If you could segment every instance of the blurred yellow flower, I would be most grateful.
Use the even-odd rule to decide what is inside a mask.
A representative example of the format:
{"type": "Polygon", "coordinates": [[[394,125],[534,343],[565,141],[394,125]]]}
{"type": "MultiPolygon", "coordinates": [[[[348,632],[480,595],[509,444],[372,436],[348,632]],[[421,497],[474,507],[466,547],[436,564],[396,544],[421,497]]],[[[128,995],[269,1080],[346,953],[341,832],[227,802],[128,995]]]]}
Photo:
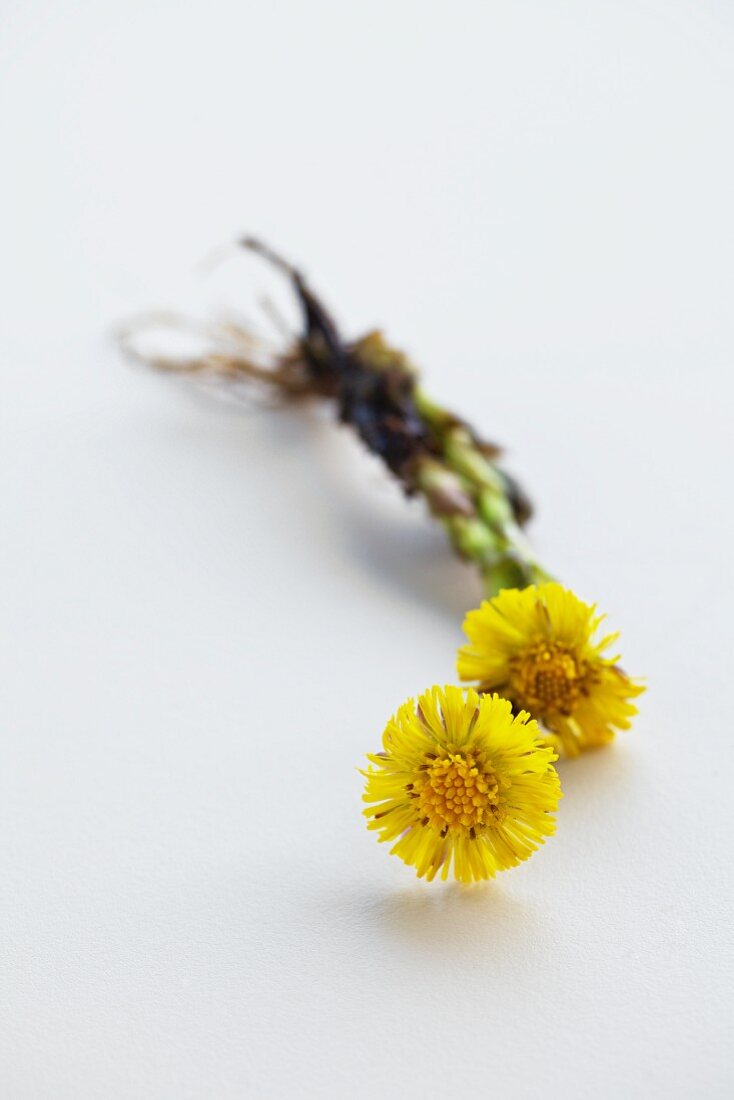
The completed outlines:
{"type": "Polygon", "coordinates": [[[416,701],[410,698],[389,721],[383,735],[383,752],[367,756],[372,765],[366,772],[365,802],[372,804],[365,810],[369,828],[379,831],[379,841],[397,841],[390,850],[416,869],[418,876],[431,881],[439,871],[445,881],[453,864],[454,877],[461,882],[480,881],[528,858],[555,828],[554,813],[561,795],[559,779],[552,765],[557,756],[544,742],[536,723],[524,713],[513,716],[510,703],[505,699],[451,686],[431,688],[416,701]]]}
{"type": "Polygon", "coordinates": [[[515,708],[526,710],[547,729],[551,743],[569,755],[612,741],[616,729],[627,729],[637,708],[629,701],[644,691],[644,686],[632,680],[617,666],[618,656],[605,656],[605,652],[619,635],[615,634],[594,638],[604,616],[555,581],[521,589],[506,589],[468,614],[463,625],[469,642],[458,653],[458,672],[462,681],[477,681],[478,691],[497,691],[510,700],[515,708]]]}

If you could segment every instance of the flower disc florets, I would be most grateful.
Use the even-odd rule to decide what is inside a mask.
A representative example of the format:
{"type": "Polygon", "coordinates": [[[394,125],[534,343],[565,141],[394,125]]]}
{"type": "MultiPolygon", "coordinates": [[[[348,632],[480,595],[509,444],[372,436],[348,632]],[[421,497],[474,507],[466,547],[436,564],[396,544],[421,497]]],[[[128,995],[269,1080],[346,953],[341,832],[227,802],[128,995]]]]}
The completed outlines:
{"type": "Polygon", "coordinates": [[[423,774],[425,778],[416,783],[420,808],[434,827],[440,829],[451,827],[477,831],[476,827],[487,823],[498,814],[499,783],[493,769],[484,761],[484,754],[480,752],[453,753],[449,751],[446,756],[435,759],[428,765],[423,774]]]}

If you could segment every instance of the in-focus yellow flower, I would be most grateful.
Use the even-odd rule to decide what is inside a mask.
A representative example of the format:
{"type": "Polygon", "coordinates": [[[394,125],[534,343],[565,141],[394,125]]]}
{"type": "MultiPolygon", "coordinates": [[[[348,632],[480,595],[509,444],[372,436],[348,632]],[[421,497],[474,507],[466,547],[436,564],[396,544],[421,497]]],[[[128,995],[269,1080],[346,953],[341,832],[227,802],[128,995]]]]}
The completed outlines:
{"type": "Polygon", "coordinates": [[[521,589],[506,589],[467,615],[463,627],[470,642],[458,651],[458,674],[463,681],[478,681],[479,691],[497,691],[540,721],[549,733],[552,744],[571,755],[612,740],[617,729],[627,729],[637,708],[629,701],[639,695],[645,688],[628,677],[617,665],[618,657],[604,654],[619,635],[594,636],[604,616],[556,582],[521,589]]]}
{"type": "Polygon", "coordinates": [[[514,716],[509,701],[457,687],[431,688],[416,701],[410,698],[388,723],[383,736],[383,752],[368,757],[372,765],[365,774],[368,828],[379,831],[379,841],[396,841],[391,850],[430,882],[439,871],[445,881],[452,865],[455,878],[462,882],[481,881],[528,858],[555,828],[554,814],[561,794],[558,776],[551,763],[558,757],[543,741],[537,725],[525,712],[514,716]]]}

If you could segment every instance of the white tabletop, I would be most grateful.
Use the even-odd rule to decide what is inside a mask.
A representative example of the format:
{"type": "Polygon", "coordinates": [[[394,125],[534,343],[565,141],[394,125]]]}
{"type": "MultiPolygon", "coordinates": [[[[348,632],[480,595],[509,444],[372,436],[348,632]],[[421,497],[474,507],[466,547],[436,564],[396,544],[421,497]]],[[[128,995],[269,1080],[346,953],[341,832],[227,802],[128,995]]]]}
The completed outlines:
{"type": "Polygon", "coordinates": [[[5,2],[0,57],[0,210],[2,585],[0,828],[0,1093],[9,1100],[167,1100],[300,1097],[715,1098],[732,1095],[732,471],[734,9],[723,0],[532,3],[255,3],[5,2]],[[198,262],[241,231],[257,232],[302,264],[350,334],[378,324],[422,366],[427,387],[500,442],[538,505],[531,535],[549,567],[621,628],[625,668],[649,679],[638,722],[613,748],[563,765],[558,833],[534,859],[478,890],[420,882],[363,828],[358,768],[396,705],[429,684],[451,681],[462,616],[480,594],[471,570],[452,558],[439,529],[328,414],[238,402],[125,365],[109,338],[116,321],[150,307],[241,308],[257,319],[261,290],[294,318],[286,289],[253,259],[232,260],[205,276],[198,262]]]}

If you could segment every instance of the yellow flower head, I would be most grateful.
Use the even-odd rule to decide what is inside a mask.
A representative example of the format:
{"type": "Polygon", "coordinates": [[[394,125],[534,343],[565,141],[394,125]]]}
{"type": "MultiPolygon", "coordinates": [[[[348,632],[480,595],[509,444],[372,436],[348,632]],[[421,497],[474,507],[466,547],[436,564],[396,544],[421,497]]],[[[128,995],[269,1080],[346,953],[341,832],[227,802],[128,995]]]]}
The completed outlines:
{"type": "Polygon", "coordinates": [[[463,882],[481,881],[528,858],[555,828],[554,814],[561,794],[558,777],[552,765],[557,756],[542,740],[536,723],[523,713],[513,716],[509,701],[457,687],[431,688],[416,701],[410,698],[389,721],[383,735],[383,752],[368,757],[372,765],[365,773],[368,828],[379,831],[379,841],[396,841],[391,850],[430,882],[440,870],[442,879],[447,879],[453,861],[454,878],[463,882]]]}
{"type": "Polygon", "coordinates": [[[573,756],[583,749],[604,744],[613,738],[616,729],[628,729],[636,708],[630,701],[645,689],[629,678],[617,665],[618,656],[603,655],[618,635],[612,633],[597,640],[595,634],[604,616],[597,614],[595,606],[587,605],[558,583],[553,582],[521,589],[506,589],[468,614],[463,627],[470,643],[458,650],[458,674],[463,681],[478,681],[479,691],[499,691],[517,707],[527,710],[549,731],[551,743],[573,756]]]}

